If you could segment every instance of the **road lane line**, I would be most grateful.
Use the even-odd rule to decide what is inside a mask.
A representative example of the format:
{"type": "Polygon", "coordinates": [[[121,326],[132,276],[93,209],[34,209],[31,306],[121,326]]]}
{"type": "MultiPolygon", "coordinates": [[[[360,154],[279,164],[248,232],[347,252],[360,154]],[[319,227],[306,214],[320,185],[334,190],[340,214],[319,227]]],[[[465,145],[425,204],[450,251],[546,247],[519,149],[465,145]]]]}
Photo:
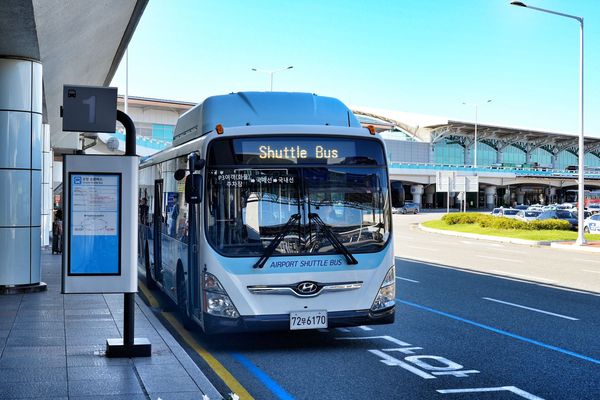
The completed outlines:
{"type": "Polygon", "coordinates": [[[396,279],[401,280],[408,281],[414,283],[420,283],[419,281],[406,278],[400,277],[396,277],[396,279]]]}
{"type": "Polygon", "coordinates": [[[471,241],[462,240],[459,242],[464,244],[471,245],[476,245],[477,247],[484,246],[494,247],[499,248],[504,247],[500,244],[492,243],[479,242],[475,242],[471,241]]]}
{"type": "Polygon", "coordinates": [[[373,331],[373,328],[367,326],[362,325],[360,326],[357,327],[361,329],[364,331],[373,331]]]}
{"type": "Polygon", "coordinates": [[[527,275],[517,274],[510,272],[499,270],[491,270],[491,272],[495,272],[508,275],[510,277],[525,278],[529,280],[539,281],[543,281],[549,283],[554,283],[555,281],[535,276],[527,275]]]}
{"type": "Polygon", "coordinates": [[[542,398],[534,395],[528,392],[522,390],[514,386],[506,386],[502,387],[478,388],[445,389],[439,390],[436,391],[443,394],[468,393],[493,392],[504,391],[508,391],[518,395],[528,400],[545,400],[542,398]]]}
{"type": "Polygon", "coordinates": [[[437,252],[439,249],[429,247],[425,247],[410,245],[402,245],[399,247],[404,248],[410,248],[414,249],[430,251],[437,252]]]}
{"type": "Polygon", "coordinates": [[[233,353],[232,356],[252,373],[256,377],[272,392],[280,399],[285,400],[294,400],[294,397],[292,396],[286,391],[274,380],[263,371],[251,362],[249,359],[238,353],[233,353]]]}
{"type": "Polygon", "coordinates": [[[511,262],[516,263],[523,263],[526,261],[522,260],[519,260],[507,258],[493,256],[479,255],[474,255],[477,257],[488,259],[511,262]]]}
{"type": "Polygon", "coordinates": [[[593,273],[597,273],[600,274],[600,271],[596,271],[583,269],[582,271],[581,269],[581,271],[593,273]]]}
{"type": "Polygon", "coordinates": [[[597,359],[555,346],[509,332],[470,320],[451,314],[404,300],[396,299],[397,302],[416,308],[450,318],[462,322],[502,335],[541,347],[547,349],[551,350],[600,365],[600,359],[597,359]]]}
{"type": "Polygon", "coordinates": [[[560,314],[555,313],[525,306],[500,300],[492,298],[485,297],[481,298],[483,299],[494,302],[512,306],[529,310],[557,317],[567,319],[567,320],[578,321],[579,319],[560,314]]]}
{"type": "Polygon", "coordinates": [[[187,344],[202,358],[219,377],[229,388],[232,392],[238,395],[242,399],[246,399],[255,400],[250,394],[240,383],[216,358],[200,345],[196,341],[193,337],[179,322],[171,313],[161,312],[161,314],[178,333],[187,344]]]}

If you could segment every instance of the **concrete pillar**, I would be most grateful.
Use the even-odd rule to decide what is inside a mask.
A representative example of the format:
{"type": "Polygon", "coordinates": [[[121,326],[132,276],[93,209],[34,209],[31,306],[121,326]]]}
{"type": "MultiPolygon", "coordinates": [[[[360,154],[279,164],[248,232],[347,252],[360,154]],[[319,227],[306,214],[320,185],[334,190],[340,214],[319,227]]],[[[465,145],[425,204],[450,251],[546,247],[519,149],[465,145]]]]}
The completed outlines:
{"type": "Polygon", "coordinates": [[[50,126],[46,124],[43,124],[42,129],[42,175],[41,200],[42,204],[41,211],[41,246],[49,246],[49,232],[51,231],[53,219],[52,210],[52,199],[53,195],[52,186],[52,169],[53,153],[50,146],[50,126]]]}
{"type": "Polygon", "coordinates": [[[528,164],[532,163],[531,162],[532,155],[532,151],[528,149],[525,153],[526,158],[525,162],[528,164]]]}
{"type": "Polygon", "coordinates": [[[486,201],[486,207],[487,209],[491,209],[495,207],[496,186],[487,186],[484,190],[486,201]]]}
{"type": "Polygon", "coordinates": [[[552,169],[558,169],[558,153],[553,153],[551,156],[551,163],[552,169]]]}
{"type": "Polygon", "coordinates": [[[473,164],[471,158],[471,144],[465,144],[464,149],[464,165],[471,165],[473,164]]]}
{"type": "Polygon", "coordinates": [[[435,163],[435,147],[434,143],[430,143],[429,146],[429,158],[428,156],[429,163],[435,163]]]}
{"type": "Polygon", "coordinates": [[[417,203],[420,207],[422,200],[422,195],[424,191],[423,185],[417,184],[419,185],[412,185],[411,188],[411,192],[413,199],[413,203],[417,203]]]}
{"type": "Polygon", "coordinates": [[[0,293],[10,293],[26,287],[46,287],[40,284],[41,210],[42,152],[42,65],[35,61],[0,57],[0,250],[0,293]]]}
{"type": "Polygon", "coordinates": [[[521,188],[517,188],[516,191],[516,200],[517,204],[524,204],[524,196],[525,194],[521,188]]]}
{"type": "Polygon", "coordinates": [[[426,187],[425,188],[425,198],[424,203],[429,207],[433,207],[435,190],[435,186],[434,185],[430,185],[426,187]]]}
{"type": "Polygon", "coordinates": [[[504,147],[501,147],[497,149],[496,159],[496,163],[499,164],[503,163],[503,159],[504,147]]]}

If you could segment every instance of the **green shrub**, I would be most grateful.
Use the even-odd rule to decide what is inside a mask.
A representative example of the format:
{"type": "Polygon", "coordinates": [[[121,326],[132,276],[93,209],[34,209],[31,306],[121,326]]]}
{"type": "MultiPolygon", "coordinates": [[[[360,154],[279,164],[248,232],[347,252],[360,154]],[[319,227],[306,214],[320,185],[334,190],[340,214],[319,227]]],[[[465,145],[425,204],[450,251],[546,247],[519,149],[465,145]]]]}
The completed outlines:
{"type": "Polygon", "coordinates": [[[504,217],[493,217],[493,220],[490,226],[495,229],[505,229],[509,230],[520,229],[529,229],[528,223],[523,221],[508,218],[504,217]]]}
{"type": "Polygon", "coordinates": [[[553,219],[549,219],[545,220],[538,220],[532,221],[528,224],[530,229],[535,230],[571,230],[571,224],[565,220],[553,219]]]}
{"type": "Polygon", "coordinates": [[[454,213],[450,214],[446,214],[441,219],[449,225],[460,224],[472,224],[477,223],[478,217],[483,214],[475,213],[454,213]]]}

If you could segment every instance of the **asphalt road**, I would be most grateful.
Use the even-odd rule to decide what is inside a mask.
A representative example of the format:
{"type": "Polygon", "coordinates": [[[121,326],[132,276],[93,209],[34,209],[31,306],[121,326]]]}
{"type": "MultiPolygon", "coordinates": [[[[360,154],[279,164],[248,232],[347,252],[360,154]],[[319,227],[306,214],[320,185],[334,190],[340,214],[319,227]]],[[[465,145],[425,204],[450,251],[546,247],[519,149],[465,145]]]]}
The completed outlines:
{"type": "MultiPolygon", "coordinates": [[[[593,399],[600,399],[600,296],[450,268],[447,264],[437,265],[397,258],[397,319],[393,325],[314,331],[208,336],[194,332],[193,339],[215,356],[255,399],[593,399]]],[[[224,395],[229,390],[199,357],[194,358],[224,395]]]]}

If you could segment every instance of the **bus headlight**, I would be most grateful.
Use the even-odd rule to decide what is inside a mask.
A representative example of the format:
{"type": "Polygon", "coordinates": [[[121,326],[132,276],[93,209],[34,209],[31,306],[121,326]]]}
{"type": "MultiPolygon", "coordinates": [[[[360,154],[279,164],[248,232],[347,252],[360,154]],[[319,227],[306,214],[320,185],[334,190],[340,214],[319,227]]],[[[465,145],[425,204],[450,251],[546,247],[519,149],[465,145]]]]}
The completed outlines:
{"type": "Polygon", "coordinates": [[[204,296],[203,307],[205,312],[212,315],[229,318],[238,318],[239,314],[230,298],[216,277],[210,273],[204,272],[203,277],[203,290],[204,296]]]}
{"type": "Polygon", "coordinates": [[[395,268],[396,267],[392,266],[387,273],[380,288],[371,308],[371,311],[379,311],[394,306],[395,302],[395,268]]]}

